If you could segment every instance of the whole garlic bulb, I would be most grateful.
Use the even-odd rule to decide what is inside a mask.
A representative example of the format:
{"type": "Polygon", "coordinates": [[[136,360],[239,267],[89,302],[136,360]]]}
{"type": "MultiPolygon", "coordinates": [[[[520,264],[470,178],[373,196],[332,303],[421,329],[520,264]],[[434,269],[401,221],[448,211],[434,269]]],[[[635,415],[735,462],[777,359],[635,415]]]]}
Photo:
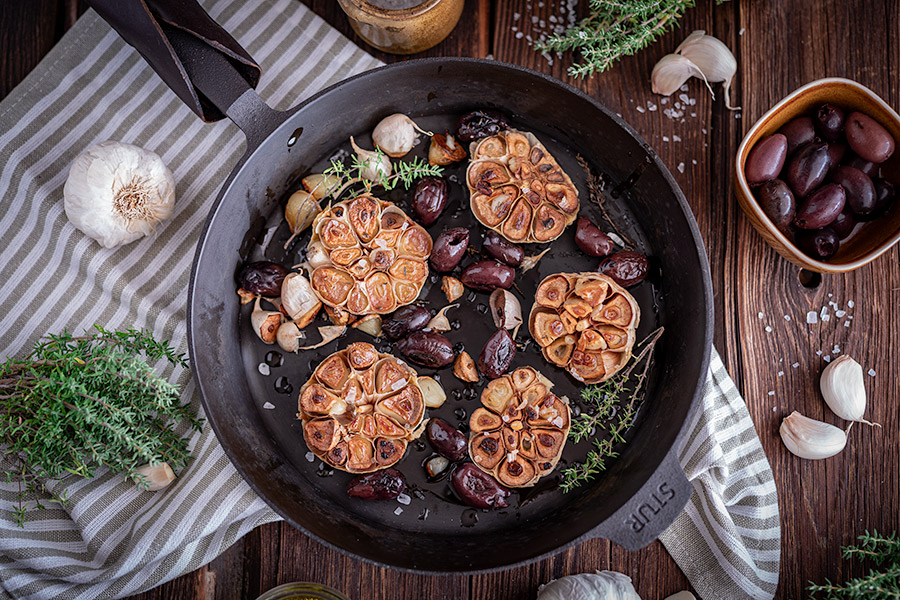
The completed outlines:
{"type": "Polygon", "coordinates": [[[75,227],[107,248],[113,248],[136,240],[153,232],[158,224],[172,216],[175,197],[175,179],[158,154],[133,145],[114,141],[107,141],[89,147],[74,160],[64,187],[64,206],[67,217],[75,227]]]}

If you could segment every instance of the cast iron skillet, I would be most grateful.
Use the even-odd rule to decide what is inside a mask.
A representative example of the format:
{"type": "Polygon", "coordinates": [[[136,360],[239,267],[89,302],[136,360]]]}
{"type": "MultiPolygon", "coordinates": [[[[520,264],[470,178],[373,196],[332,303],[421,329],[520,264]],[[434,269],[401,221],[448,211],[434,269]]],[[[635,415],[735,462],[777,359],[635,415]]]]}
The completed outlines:
{"type": "MultiPolygon", "coordinates": [[[[683,194],[651,148],[626,123],[587,95],[557,80],[529,70],[492,61],[468,59],[428,59],[397,63],[345,80],[284,113],[272,110],[253,91],[259,72],[252,59],[191,0],[91,0],[93,4],[199,115],[212,121],[226,114],[246,133],[248,150],[222,187],[198,243],[189,290],[188,325],[190,355],[208,420],[236,468],[259,495],[290,523],[324,543],[368,561],[405,570],[434,573],[486,571],[534,561],[591,537],[609,538],[628,549],[638,549],[655,539],[680,513],[693,490],[678,464],[677,452],[706,377],[712,336],[711,285],[704,247],[683,194]],[[267,218],[280,212],[280,200],[296,188],[298,180],[351,135],[364,136],[385,115],[401,111],[439,127],[474,107],[500,107],[512,116],[513,124],[535,130],[581,190],[582,209],[594,217],[574,155],[579,153],[608,180],[612,203],[630,236],[657,262],[662,276],[635,289],[644,314],[638,339],[655,325],[665,325],[638,422],[620,456],[598,480],[568,495],[556,491],[537,495],[505,511],[467,514],[481,519],[475,527],[461,527],[463,509],[441,497],[422,493],[398,516],[395,503],[368,503],[347,498],[342,490],[350,476],[323,477],[305,457],[306,450],[296,419],[296,393],[319,358],[348,343],[346,338],[318,352],[289,357],[295,394],[282,397],[276,412],[261,409],[272,380],[261,381],[255,370],[267,348],[250,335],[236,296],[234,274],[249,257],[258,257],[267,218]]],[[[548,272],[591,268],[574,250],[569,229],[548,258],[520,284],[526,293],[548,272]]],[[[458,332],[475,355],[487,334],[475,319],[458,332]]],[[[400,465],[407,474],[429,453],[412,449],[400,465]]],[[[574,381],[556,371],[557,393],[578,394],[574,381]]],[[[519,361],[550,370],[535,352],[525,352],[519,361]]],[[[447,369],[443,372],[445,387],[459,386],[447,369]]],[[[466,221],[468,210],[456,210],[450,218],[466,221]]],[[[457,184],[457,205],[464,200],[457,184]]]]}

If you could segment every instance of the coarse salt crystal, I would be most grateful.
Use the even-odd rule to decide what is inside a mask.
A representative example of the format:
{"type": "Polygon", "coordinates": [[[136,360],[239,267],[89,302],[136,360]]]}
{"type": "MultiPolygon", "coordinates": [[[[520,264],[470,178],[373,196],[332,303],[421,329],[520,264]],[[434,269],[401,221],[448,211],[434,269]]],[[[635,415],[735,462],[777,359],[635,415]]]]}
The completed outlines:
{"type": "Polygon", "coordinates": [[[705,128],[701,128],[701,131],[705,136],[708,132],[709,131],[705,128]]]}
{"type": "Polygon", "coordinates": [[[396,391],[402,388],[407,385],[407,380],[403,379],[395,381],[391,385],[391,391],[396,391]]]}
{"type": "Polygon", "coordinates": [[[778,377],[783,377],[784,375],[784,371],[779,371],[777,374],[778,377]]]}
{"type": "Polygon", "coordinates": [[[765,329],[766,332],[772,332],[772,327],[770,326],[766,326],[765,329]]]}
{"type": "Polygon", "coordinates": [[[848,321],[845,321],[843,325],[845,326],[843,327],[849,327],[850,325],[849,319],[848,321]]]}
{"type": "Polygon", "coordinates": [[[796,362],[792,364],[793,369],[794,368],[798,368],[800,366],[799,362],[796,362]]]}
{"type": "Polygon", "coordinates": [[[656,111],[658,107],[657,106],[655,103],[652,103],[648,102],[648,110],[652,111],[656,111]]]}
{"type": "Polygon", "coordinates": [[[843,317],[847,314],[846,311],[842,310],[837,310],[835,311],[835,315],[837,318],[841,318],[843,317]]]}
{"type": "Polygon", "coordinates": [[[764,317],[764,313],[761,311],[759,312],[758,313],[758,318],[762,319],[764,317]]]}
{"type": "Polygon", "coordinates": [[[518,451],[518,449],[515,449],[508,453],[507,458],[506,456],[507,462],[514,462],[516,459],[518,451]]]}
{"type": "Polygon", "coordinates": [[[501,416],[501,419],[505,422],[509,422],[510,418],[508,415],[505,414],[501,416]]]}
{"type": "Polygon", "coordinates": [[[739,31],[739,35],[742,36],[744,34],[745,30],[745,28],[741,28],[739,31]]]}
{"type": "Polygon", "coordinates": [[[849,300],[847,303],[847,305],[849,308],[853,308],[855,304],[853,300],[849,300]]]}
{"type": "Polygon", "coordinates": [[[821,316],[821,320],[824,322],[826,322],[830,321],[830,315],[826,314],[821,316]]]}
{"type": "Polygon", "coordinates": [[[836,302],[832,301],[830,301],[829,300],[828,305],[832,307],[833,310],[837,310],[839,306],[836,302]]]}
{"type": "Polygon", "coordinates": [[[696,159],[692,159],[692,163],[693,165],[697,165],[698,164],[696,159]]]}
{"type": "Polygon", "coordinates": [[[823,316],[828,315],[829,311],[827,306],[823,306],[820,312],[820,316],[823,316]]]}
{"type": "Polygon", "coordinates": [[[264,409],[271,410],[275,409],[275,407],[272,403],[268,402],[265,402],[263,406],[264,409]]]}
{"type": "Polygon", "coordinates": [[[773,412],[777,412],[777,410],[775,406],[772,407],[773,412]]]}
{"type": "Polygon", "coordinates": [[[874,369],[870,369],[866,372],[872,377],[874,377],[876,376],[876,372],[874,369]]]}
{"type": "Polygon", "coordinates": [[[806,321],[808,324],[812,324],[817,323],[818,319],[818,314],[814,311],[809,311],[806,316],[806,321]]]}
{"type": "Polygon", "coordinates": [[[663,142],[669,142],[669,137],[664,135],[662,138],[663,142]]]}
{"type": "Polygon", "coordinates": [[[311,463],[315,461],[315,456],[313,452],[310,451],[306,453],[305,457],[307,461],[311,463]]]}
{"type": "Polygon", "coordinates": [[[402,493],[398,495],[397,500],[400,504],[407,505],[409,505],[411,501],[411,497],[404,493],[402,493]]]}
{"type": "Polygon", "coordinates": [[[640,113],[645,113],[646,111],[643,107],[639,106],[635,106],[636,110],[640,113]]]}
{"type": "Polygon", "coordinates": [[[675,142],[681,142],[682,140],[682,138],[681,137],[677,135],[673,135],[671,139],[675,142]]]}
{"type": "Polygon", "coordinates": [[[786,321],[791,321],[791,319],[790,315],[784,315],[785,322],[786,321]]]}
{"type": "Polygon", "coordinates": [[[679,165],[678,163],[677,168],[680,173],[684,173],[685,165],[685,163],[683,162],[679,162],[679,165]]]}
{"type": "Polygon", "coordinates": [[[270,367],[267,363],[263,362],[258,364],[258,369],[259,373],[267,377],[270,373],[270,367]]]}
{"type": "Polygon", "coordinates": [[[562,428],[564,423],[564,421],[562,417],[558,416],[556,417],[550,421],[554,426],[558,428],[562,428]]]}
{"type": "Polygon", "coordinates": [[[823,358],[823,360],[827,363],[831,361],[831,356],[829,355],[825,355],[823,358]]]}
{"type": "Polygon", "coordinates": [[[771,390],[767,392],[769,396],[774,396],[775,394],[776,393],[772,390],[771,390]]]}
{"type": "Polygon", "coordinates": [[[403,511],[404,510],[400,507],[398,507],[393,511],[395,515],[399,516],[403,511]]]}
{"type": "Polygon", "coordinates": [[[688,91],[689,88],[687,84],[683,84],[679,89],[680,91],[684,92],[688,91]]]}
{"type": "Polygon", "coordinates": [[[517,39],[521,39],[523,36],[524,38],[524,33],[520,31],[516,33],[515,38],[517,39]]]}
{"type": "Polygon", "coordinates": [[[838,345],[836,343],[833,347],[832,353],[835,354],[836,354],[840,353],[840,349],[838,345]]]}
{"type": "Polygon", "coordinates": [[[614,232],[607,232],[607,236],[615,243],[620,246],[625,246],[624,242],[621,237],[620,237],[614,232]]]}
{"type": "Polygon", "coordinates": [[[817,356],[820,356],[824,353],[821,350],[817,350],[816,353],[817,356]]]}

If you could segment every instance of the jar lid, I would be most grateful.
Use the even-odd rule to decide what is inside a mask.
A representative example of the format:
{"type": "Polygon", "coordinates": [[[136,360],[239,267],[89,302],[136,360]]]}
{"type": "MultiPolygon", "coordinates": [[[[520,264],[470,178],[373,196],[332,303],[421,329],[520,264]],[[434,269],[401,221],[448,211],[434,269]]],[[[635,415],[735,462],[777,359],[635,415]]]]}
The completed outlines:
{"type": "Polygon", "coordinates": [[[293,582],[280,585],[267,591],[258,597],[257,600],[349,600],[346,596],[330,587],[321,584],[308,582],[293,582]]]}

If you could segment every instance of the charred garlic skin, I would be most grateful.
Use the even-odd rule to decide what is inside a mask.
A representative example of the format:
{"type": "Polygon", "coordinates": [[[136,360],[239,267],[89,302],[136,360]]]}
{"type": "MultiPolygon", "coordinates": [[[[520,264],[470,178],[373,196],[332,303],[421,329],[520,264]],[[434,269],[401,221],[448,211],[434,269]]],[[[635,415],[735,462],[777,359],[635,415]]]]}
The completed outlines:
{"type": "Polygon", "coordinates": [[[604,382],[622,369],[631,357],[640,318],[640,308],[632,296],[611,278],[603,274],[586,272],[582,273],[561,273],[547,276],[538,287],[529,319],[529,329],[532,336],[542,349],[543,356],[549,362],[567,370],[577,379],[587,384],[604,382]]]}
{"type": "Polygon", "coordinates": [[[575,221],[579,208],[578,190],[554,158],[531,132],[507,130],[473,143],[471,147],[471,161],[466,173],[466,180],[470,195],[470,207],[479,222],[514,243],[547,243],[559,237],[566,228],[575,221]]]}
{"type": "Polygon", "coordinates": [[[430,235],[393,203],[364,194],[336,204],[318,215],[312,225],[313,231],[307,250],[307,257],[312,269],[310,280],[314,292],[327,307],[345,310],[353,315],[387,314],[402,306],[412,303],[418,296],[428,276],[428,260],[434,247],[430,235]]]}
{"type": "Polygon", "coordinates": [[[505,486],[517,488],[533,486],[539,479],[552,471],[560,459],[570,429],[570,410],[567,402],[550,392],[553,383],[531,367],[521,367],[510,373],[490,382],[481,394],[481,407],[475,410],[470,419],[469,454],[474,464],[505,486]]]}
{"type": "Polygon", "coordinates": [[[300,391],[298,403],[304,439],[310,450],[325,463],[335,468],[352,473],[369,473],[395,465],[405,454],[408,443],[421,435],[425,404],[416,372],[404,363],[390,355],[379,353],[372,344],[354,343],[324,359],[300,391]]]}

